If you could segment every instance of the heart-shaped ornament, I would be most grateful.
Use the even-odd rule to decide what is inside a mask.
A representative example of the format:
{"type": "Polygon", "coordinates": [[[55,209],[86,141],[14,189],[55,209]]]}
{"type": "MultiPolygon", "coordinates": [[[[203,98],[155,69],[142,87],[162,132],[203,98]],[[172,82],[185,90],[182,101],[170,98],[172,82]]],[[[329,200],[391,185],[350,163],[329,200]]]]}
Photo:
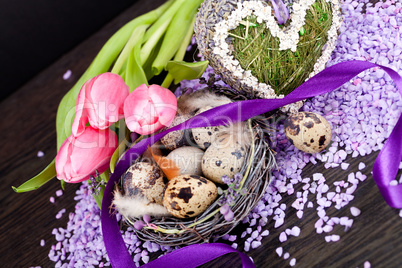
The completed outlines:
{"type": "MultiPolygon", "coordinates": [[[[249,98],[282,98],[309,78],[323,70],[335,47],[339,28],[342,21],[339,0],[283,0],[286,9],[289,14],[289,20],[282,25],[278,23],[279,19],[275,17],[274,6],[281,1],[276,0],[262,1],[205,0],[201,6],[195,25],[195,31],[198,48],[205,59],[209,60],[211,66],[235,92],[249,98]]],[[[284,107],[286,111],[295,112],[302,106],[301,102],[284,107]]]]}

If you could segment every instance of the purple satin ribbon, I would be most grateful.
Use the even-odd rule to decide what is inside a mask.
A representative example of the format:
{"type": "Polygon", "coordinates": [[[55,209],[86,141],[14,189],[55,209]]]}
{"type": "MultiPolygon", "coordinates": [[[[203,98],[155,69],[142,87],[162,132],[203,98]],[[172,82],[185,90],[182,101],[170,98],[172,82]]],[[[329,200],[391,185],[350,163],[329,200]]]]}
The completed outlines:
{"type": "MultiPolygon", "coordinates": [[[[387,67],[364,61],[350,61],[339,63],[327,68],[294,90],[283,99],[259,99],[236,102],[216,107],[196,116],[181,124],[141,141],[127,151],[117,165],[107,184],[104,194],[101,213],[102,230],[105,246],[112,266],[116,268],[136,267],[124,243],[115,214],[111,208],[113,196],[113,190],[115,185],[134,160],[138,158],[147,148],[171,131],[198,127],[222,125],[228,122],[243,121],[279,108],[288,104],[333,91],[341,86],[363,71],[373,67],[381,67],[394,81],[402,96],[402,77],[395,71],[387,67]]],[[[402,185],[389,185],[396,177],[402,157],[402,121],[401,116],[374,163],[373,172],[373,177],[380,191],[388,205],[395,208],[402,208],[402,185]]],[[[239,253],[244,267],[255,267],[247,255],[223,244],[215,243],[188,246],[168,254],[143,266],[144,267],[196,267],[228,253],[239,253]]]]}

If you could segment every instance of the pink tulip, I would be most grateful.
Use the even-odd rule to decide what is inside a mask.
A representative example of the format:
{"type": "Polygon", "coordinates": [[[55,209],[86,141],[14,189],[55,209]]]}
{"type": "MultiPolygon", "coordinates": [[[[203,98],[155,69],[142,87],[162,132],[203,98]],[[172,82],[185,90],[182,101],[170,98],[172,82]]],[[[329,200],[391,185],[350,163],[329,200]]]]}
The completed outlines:
{"type": "Polygon", "coordinates": [[[89,122],[92,127],[98,129],[106,129],[111,125],[124,117],[124,111],[123,109],[124,101],[129,94],[129,88],[124,81],[119,75],[111,73],[103,73],[87,81],[83,86],[78,96],[76,110],[76,115],[72,127],[72,132],[74,136],[80,135],[84,130],[87,123],[89,122]]]}
{"type": "Polygon", "coordinates": [[[112,155],[118,145],[117,135],[109,129],[101,130],[95,129],[91,127],[85,127],[82,134],[76,137],[72,135],[68,137],[61,147],[56,157],[56,162],[55,162],[58,179],[73,183],[77,183],[89,179],[89,176],[94,175],[97,170],[100,174],[107,170],[112,155]]]}
{"type": "Polygon", "coordinates": [[[169,90],[160,86],[156,85],[147,86],[143,84],[133,91],[127,98],[124,103],[124,113],[127,127],[133,132],[136,132],[142,135],[148,135],[166,126],[169,126],[175,117],[177,109],[177,100],[175,95],[169,90]]]}

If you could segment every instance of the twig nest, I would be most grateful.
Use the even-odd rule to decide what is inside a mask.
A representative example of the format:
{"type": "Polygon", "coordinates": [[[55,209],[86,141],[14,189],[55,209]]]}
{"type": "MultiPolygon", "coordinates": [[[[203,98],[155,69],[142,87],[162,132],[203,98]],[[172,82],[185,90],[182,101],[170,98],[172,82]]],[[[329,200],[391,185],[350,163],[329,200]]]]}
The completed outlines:
{"type": "Polygon", "coordinates": [[[170,213],[174,216],[180,218],[188,218],[196,216],[205,211],[215,200],[217,196],[217,188],[215,184],[205,178],[199,176],[186,174],[178,176],[169,181],[166,187],[163,199],[163,204],[168,211],[170,213]]]}
{"type": "Polygon", "coordinates": [[[216,183],[222,184],[223,183],[221,178],[224,176],[233,177],[237,173],[238,173],[244,164],[247,151],[247,147],[241,142],[235,138],[231,135],[223,135],[213,142],[210,147],[206,150],[202,159],[202,171],[204,175],[209,179],[216,183]]]}
{"type": "Polygon", "coordinates": [[[190,146],[185,146],[176,149],[170,152],[167,156],[167,158],[173,160],[177,166],[180,170],[180,175],[187,174],[202,175],[201,165],[203,154],[204,156],[204,151],[196,147],[190,146]]]}
{"type": "Polygon", "coordinates": [[[126,196],[142,196],[146,198],[149,202],[158,204],[162,204],[162,196],[164,191],[165,185],[163,177],[163,173],[157,165],[153,163],[143,162],[136,162],[130,167],[122,177],[122,184],[124,192],[126,196]]]}
{"type": "Polygon", "coordinates": [[[323,150],[328,146],[330,142],[332,137],[332,133],[331,128],[328,122],[325,118],[318,114],[310,112],[299,112],[299,113],[290,115],[285,121],[284,125],[285,131],[286,136],[291,143],[298,149],[308,153],[315,153],[319,152],[323,150]]]}
{"type": "MultiPolygon", "coordinates": [[[[116,190],[114,204],[126,219],[129,225],[134,226],[139,239],[153,242],[163,245],[171,246],[186,245],[208,241],[226,234],[245,218],[263,197],[269,185],[271,178],[270,171],[275,162],[273,153],[269,146],[269,130],[265,119],[257,118],[244,122],[226,125],[204,153],[193,141],[187,145],[192,147],[180,147],[172,151],[161,150],[162,155],[149,154],[144,156],[136,161],[153,159],[151,163],[159,165],[161,169],[170,180],[166,184],[162,199],[162,205],[151,203],[145,198],[141,199],[123,196],[116,190]],[[206,159],[205,154],[209,155],[208,162],[215,165],[216,169],[211,172],[201,162],[201,169],[199,163],[203,152],[202,160],[206,159]],[[141,217],[146,214],[152,216],[145,227],[141,228],[135,225],[138,221],[144,225],[141,217]],[[223,213],[220,208],[226,204],[230,205],[231,215],[223,213]],[[221,177],[224,177],[224,181],[227,186],[221,184],[223,190],[218,194],[217,187],[214,182],[222,183],[221,177]],[[178,170],[196,174],[186,174],[178,175],[178,170]],[[185,169],[195,163],[196,167],[191,170],[185,169]],[[201,176],[197,175],[200,168],[202,172],[201,176]],[[207,176],[216,180],[208,180],[207,176]],[[166,169],[163,164],[169,164],[166,169]],[[175,165],[170,166],[174,161],[175,165]]],[[[201,109],[207,106],[215,107],[227,103],[231,99],[207,89],[203,89],[190,94],[183,94],[178,101],[178,109],[183,114],[193,115],[201,109]]],[[[127,183],[122,175],[121,184],[127,183]]],[[[124,176],[130,177],[129,172],[124,176]]]]}
{"type": "MultiPolygon", "coordinates": [[[[219,0],[204,0],[197,15],[195,26],[195,35],[198,47],[203,57],[208,60],[210,65],[226,84],[230,85],[234,94],[240,94],[248,98],[282,98],[306,80],[323,70],[335,47],[342,18],[340,10],[340,4],[338,0],[283,0],[289,10],[289,18],[288,22],[280,26],[275,18],[273,8],[270,1],[219,0]]],[[[284,111],[297,112],[303,103],[299,102],[285,106],[284,111]]]]}

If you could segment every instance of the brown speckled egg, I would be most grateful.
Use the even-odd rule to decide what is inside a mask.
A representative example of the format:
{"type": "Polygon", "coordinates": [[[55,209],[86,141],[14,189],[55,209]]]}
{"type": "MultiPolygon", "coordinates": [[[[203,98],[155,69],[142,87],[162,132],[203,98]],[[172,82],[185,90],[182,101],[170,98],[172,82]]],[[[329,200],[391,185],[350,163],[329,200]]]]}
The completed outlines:
{"type": "Polygon", "coordinates": [[[284,124],[285,132],[286,136],[291,143],[297,148],[305,152],[310,153],[316,153],[321,151],[327,147],[331,140],[332,134],[331,128],[329,124],[325,118],[315,113],[309,112],[298,112],[300,113],[293,114],[286,119],[284,124]]]}
{"type": "Polygon", "coordinates": [[[155,164],[146,162],[137,162],[132,165],[126,172],[122,177],[122,182],[123,188],[125,195],[134,196],[145,196],[149,201],[153,203],[162,204],[162,197],[164,190],[165,184],[163,178],[163,174],[159,167],[155,164]]]}
{"type": "Polygon", "coordinates": [[[217,188],[215,184],[205,178],[195,175],[181,175],[170,180],[166,186],[163,199],[163,204],[168,211],[170,213],[174,216],[180,218],[188,218],[196,216],[202,213],[214,202],[217,197],[217,188]]]}
{"type": "MultiPolygon", "coordinates": [[[[186,129],[184,130],[180,130],[171,132],[166,135],[160,140],[163,145],[164,145],[166,149],[171,150],[173,150],[184,145],[188,144],[191,140],[191,131],[190,129],[186,129]]],[[[184,122],[189,119],[191,118],[191,116],[187,114],[177,114],[173,120],[169,128],[177,125],[184,122]]]]}
{"type": "Polygon", "coordinates": [[[241,170],[244,163],[247,150],[247,147],[236,140],[230,135],[225,135],[219,137],[216,141],[212,143],[210,147],[205,151],[202,161],[202,171],[205,177],[211,180],[216,183],[223,183],[221,179],[222,176],[227,175],[228,177],[232,177],[241,170]]]}
{"type": "Polygon", "coordinates": [[[180,168],[180,175],[187,174],[202,175],[201,164],[204,151],[198,148],[190,146],[184,146],[171,151],[167,156],[168,159],[174,160],[175,164],[180,168]]]}
{"type": "MultiPolygon", "coordinates": [[[[206,149],[210,146],[213,141],[215,141],[218,135],[228,127],[224,126],[212,126],[210,127],[206,127],[196,128],[192,129],[192,133],[194,140],[200,148],[205,149],[206,149]]],[[[215,107],[212,106],[207,106],[201,109],[195,114],[199,114],[206,111],[211,109],[215,107]]]]}

